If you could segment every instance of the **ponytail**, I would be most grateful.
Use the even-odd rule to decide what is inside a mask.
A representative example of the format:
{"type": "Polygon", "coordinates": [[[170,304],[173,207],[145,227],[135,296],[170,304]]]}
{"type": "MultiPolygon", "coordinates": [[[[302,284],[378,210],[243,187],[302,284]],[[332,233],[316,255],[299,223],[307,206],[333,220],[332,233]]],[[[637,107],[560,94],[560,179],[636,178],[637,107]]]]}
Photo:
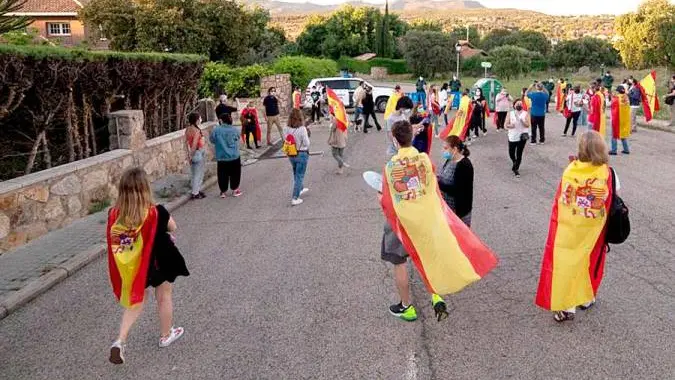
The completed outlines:
{"type": "Polygon", "coordinates": [[[461,155],[465,157],[469,157],[470,156],[470,152],[468,148],[464,142],[457,136],[453,135],[449,135],[445,140],[449,145],[449,146],[453,148],[457,148],[461,155]]]}
{"type": "Polygon", "coordinates": [[[466,145],[465,144],[465,143],[460,141],[458,148],[460,152],[465,158],[470,156],[470,151],[466,145]]]}

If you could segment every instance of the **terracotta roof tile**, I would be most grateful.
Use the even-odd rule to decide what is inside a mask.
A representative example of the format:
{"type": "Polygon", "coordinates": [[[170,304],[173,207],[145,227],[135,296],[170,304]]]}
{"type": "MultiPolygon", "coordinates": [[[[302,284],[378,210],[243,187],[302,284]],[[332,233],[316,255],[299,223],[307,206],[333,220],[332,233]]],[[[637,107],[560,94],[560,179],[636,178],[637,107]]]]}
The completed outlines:
{"type": "Polygon", "coordinates": [[[86,4],[89,1],[85,0],[27,0],[23,7],[19,12],[32,13],[53,13],[76,12],[80,10],[82,5],[86,4]]]}

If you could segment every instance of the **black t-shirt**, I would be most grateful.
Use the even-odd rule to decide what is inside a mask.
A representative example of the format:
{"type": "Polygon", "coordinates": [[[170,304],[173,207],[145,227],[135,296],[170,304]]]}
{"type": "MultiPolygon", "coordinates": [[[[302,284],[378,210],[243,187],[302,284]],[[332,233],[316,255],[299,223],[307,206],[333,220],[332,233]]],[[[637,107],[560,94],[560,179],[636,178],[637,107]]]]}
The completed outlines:
{"type": "Polygon", "coordinates": [[[265,110],[267,116],[275,116],[279,115],[279,102],[278,100],[275,96],[269,95],[264,98],[263,103],[265,110]]]}
{"type": "Polygon", "coordinates": [[[321,97],[321,96],[320,92],[315,90],[316,91],[311,92],[310,96],[315,104],[319,102],[321,97]]]}
{"type": "Polygon", "coordinates": [[[178,276],[189,276],[189,272],[183,258],[168,232],[168,223],[170,219],[170,214],[163,205],[157,205],[157,224],[154,242],[153,244],[150,264],[148,268],[148,275],[146,283],[146,287],[150,286],[156,287],[166,281],[173,283],[178,276]]]}
{"type": "Polygon", "coordinates": [[[215,112],[216,110],[216,117],[220,117],[220,115],[226,114],[230,114],[237,111],[237,108],[221,103],[216,106],[215,112]]]}

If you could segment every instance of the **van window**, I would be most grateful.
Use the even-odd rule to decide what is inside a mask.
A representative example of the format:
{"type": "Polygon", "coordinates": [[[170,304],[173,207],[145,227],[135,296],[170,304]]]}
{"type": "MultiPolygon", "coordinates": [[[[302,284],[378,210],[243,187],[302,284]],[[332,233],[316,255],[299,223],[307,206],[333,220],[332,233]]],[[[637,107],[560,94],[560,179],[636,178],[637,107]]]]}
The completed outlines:
{"type": "Polygon", "coordinates": [[[349,88],[350,90],[354,90],[358,88],[360,83],[360,81],[358,80],[349,80],[349,88]]]}
{"type": "Polygon", "coordinates": [[[332,88],[330,89],[339,90],[344,90],[349,89],[349,85],[348,81],[344,80],[333,80],[329,81],[324,82],[326,86],[332,88]]]}

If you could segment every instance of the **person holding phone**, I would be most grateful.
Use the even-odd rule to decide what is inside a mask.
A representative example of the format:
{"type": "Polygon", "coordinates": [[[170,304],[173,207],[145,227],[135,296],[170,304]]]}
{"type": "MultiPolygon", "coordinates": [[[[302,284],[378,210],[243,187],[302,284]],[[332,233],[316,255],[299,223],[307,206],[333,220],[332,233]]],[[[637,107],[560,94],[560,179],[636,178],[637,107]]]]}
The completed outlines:
{"type": "Polygon", "coordinates": [[[527,111],[524,110],[522,99],[517,99],[514,103],[514,110],[510,112],[506,120],[505,126],[508,133],[509,156],[512,162],[512,171],[517,179],[520,177],[519,169],[522,161],[523,152],[526,144],[529,139],[530,123],[530,119],[527,111]]]}

